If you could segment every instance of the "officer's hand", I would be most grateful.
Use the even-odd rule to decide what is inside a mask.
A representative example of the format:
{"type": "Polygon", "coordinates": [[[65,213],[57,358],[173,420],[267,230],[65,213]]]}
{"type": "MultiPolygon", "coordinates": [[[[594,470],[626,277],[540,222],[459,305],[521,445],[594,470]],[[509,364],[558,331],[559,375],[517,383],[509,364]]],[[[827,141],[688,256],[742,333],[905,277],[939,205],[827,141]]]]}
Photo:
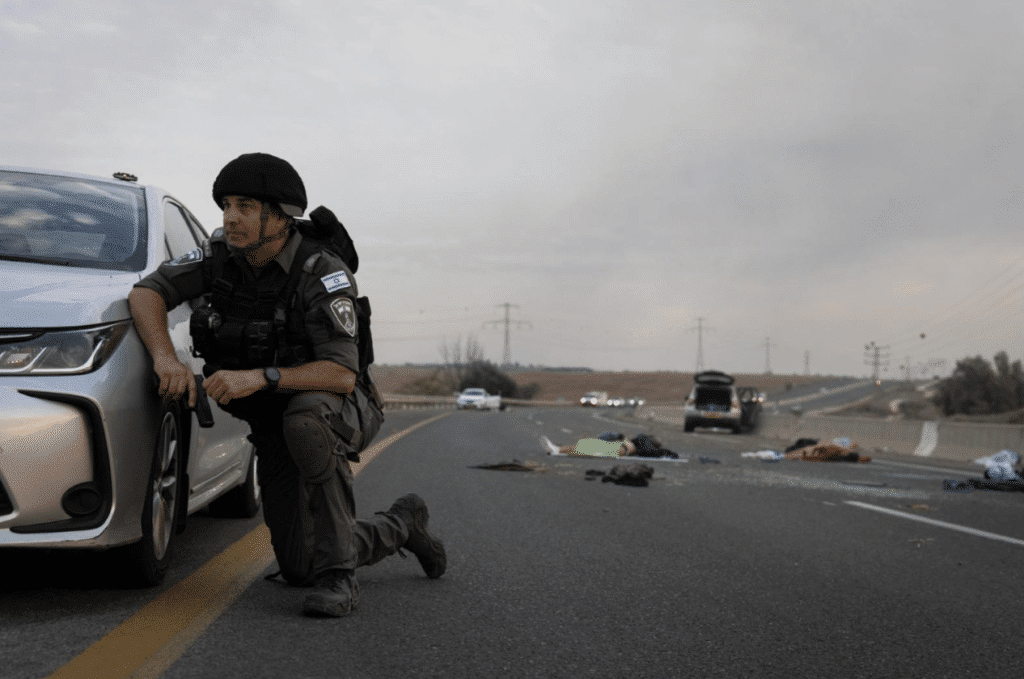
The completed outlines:
{"type": "Polygon", "coordinates": [[[205,380],[203,384],[207,396],[223,406],[232,400],[246,397],[262,389],[266,384],[266,380],[261,370],[219,370],[205,380]]]}
{"type": "Polygon", "coordinates": [[[175,357],[170,356],[154,359],[154,371],[159,379],[158,394],[168,400],[175,400],[188,391],[188,408],[194,408],[197,393],[195,381],[192,371],[175,357]]]}

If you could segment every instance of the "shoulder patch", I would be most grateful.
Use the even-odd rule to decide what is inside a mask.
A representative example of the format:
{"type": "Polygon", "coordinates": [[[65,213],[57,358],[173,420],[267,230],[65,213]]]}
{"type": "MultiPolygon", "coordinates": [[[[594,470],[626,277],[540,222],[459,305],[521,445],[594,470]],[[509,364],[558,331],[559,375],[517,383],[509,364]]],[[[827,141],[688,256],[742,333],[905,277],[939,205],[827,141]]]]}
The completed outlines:
{"type": "Polygon", "coordinates": [[[203,248],[197,248],[168,261],[167,264],[171,266],[178,266],[202,261],[204,257],[203,248]]]}
{"type": "Polygon", "coordinates": [[[354,337],[356,333],[356,315],[352,299],[347,297],[339,297],[330,301],[329,307],[331,319],[337,329],[343,332],[350,337],[354,337]]]}
{"type": "Polygon", "coordinates": [[[320,279],[324,285],[328,293],[332,293],[352,286],[345,271],[338,271],[322,277],[320,279]]]}

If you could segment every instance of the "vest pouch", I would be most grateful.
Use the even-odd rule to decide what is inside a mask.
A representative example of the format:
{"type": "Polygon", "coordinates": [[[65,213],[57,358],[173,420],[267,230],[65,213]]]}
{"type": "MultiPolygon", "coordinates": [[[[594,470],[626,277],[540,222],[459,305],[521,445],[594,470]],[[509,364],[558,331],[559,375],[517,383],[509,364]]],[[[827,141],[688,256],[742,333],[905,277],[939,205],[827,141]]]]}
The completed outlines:
{"type": "Polygon", "coordinates": [[[234,319],[230,319],[221,323],[220,327],[214,331],[216,346],[215,351],[219,359],[220,367],[228,369],[237,369],[242,367],[242,362],[245,358],[243,337],[245,330],[245,322],[234,319]]]}
{"type": "Polygon", "coordinates": [[[268,366],[275,364],[274,357],[276,345],[273,321],[250,321],[244,324],[243,339],[245,350],[243,354],[246,358],[247,364],[252,367],[268,366]]]}
{"type": "Polygon", "coordinates": [[[216,334],[222,322],[221,315],[208,303],[196,307],[191,314],[189,324],[190,335],[193,343],[193,356],[202,357],[209,361],[215,360],[217,356],[217,341],[216,334]]]}

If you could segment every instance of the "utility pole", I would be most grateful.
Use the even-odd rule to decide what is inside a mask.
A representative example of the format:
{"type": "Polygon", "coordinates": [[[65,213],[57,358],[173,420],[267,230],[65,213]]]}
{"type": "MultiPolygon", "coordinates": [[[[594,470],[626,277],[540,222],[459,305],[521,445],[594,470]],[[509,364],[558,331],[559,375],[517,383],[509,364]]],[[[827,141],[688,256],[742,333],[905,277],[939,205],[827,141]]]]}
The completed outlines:
{"type": "Polygon", "coordinates": [[[765,364],[765,375],[771,375],[770,352],[771,344],[770,337],[765,337],[764,345],[766,353],[765,364]]]}
{"type": "Polygon", "coordinates": [[[510,310],[512,307],[519,308],[518,305],[507,303],[495,305],[499,307],[504,307],[505,311],[503,319],[489,321],[484,323],[484,327],[491,325],[504,324],[504,342],[503,361],[502,366],[506,368],[511,366],[510,331],[511,326],[515,324],[517,328],[525,326],[533,328],[528,321],[513,321],[510,317],[510,310]]]}
{"type": "Polygon", "coordinates": [[[705,330],[711,330],[712,328],[703,326],[704,317],[698,317],[698,326],[695,328],[690,328],[691,331],[696,330],[698,333],[698,339],[695,372],[698,373],[704,371],[703,338],[703,334],[705,330]]]}
{"type": "Polygon", "coordinates": [[[810,369],[810,351],[805,349],[804,356],[804,374],[808,376],[811,374],[810,369]]]}
{"type": "Polygon", "coordinates": [[[880,369],[887,370],[889,359],[889,354],[884,352],[888,351],[889,346],[879,346],[873,341],[865,345],[865,364],[872,366],[872,379],[877,382],[879,379],[880,369]]]}

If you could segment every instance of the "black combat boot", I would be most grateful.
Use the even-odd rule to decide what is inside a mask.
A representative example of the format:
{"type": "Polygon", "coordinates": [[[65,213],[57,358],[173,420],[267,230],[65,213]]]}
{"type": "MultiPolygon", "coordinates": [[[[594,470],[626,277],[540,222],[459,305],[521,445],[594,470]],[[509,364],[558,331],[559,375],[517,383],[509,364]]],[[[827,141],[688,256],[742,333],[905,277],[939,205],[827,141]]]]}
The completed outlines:
{"type": "Polygon", "coordinates": [[[439,578],[446,571],[446,554],[442,542],[427,532],[428,511],[424,501],[418,495],[410,493],[397,499],[387,513],[400,519],[408,528],[408,537],[403,547],[415,555],[427,576],[431,578],[439,578]]]}
{"type": "Polygon", "coordinates": [[[345,570],[335,569],[326,571],[317,577],[314,591],[307,596],[303,604],[303,613],[308,616],[315,617],[344,617],[355,611],[359,603],[359,590],[354,570],[345,570]]]}

